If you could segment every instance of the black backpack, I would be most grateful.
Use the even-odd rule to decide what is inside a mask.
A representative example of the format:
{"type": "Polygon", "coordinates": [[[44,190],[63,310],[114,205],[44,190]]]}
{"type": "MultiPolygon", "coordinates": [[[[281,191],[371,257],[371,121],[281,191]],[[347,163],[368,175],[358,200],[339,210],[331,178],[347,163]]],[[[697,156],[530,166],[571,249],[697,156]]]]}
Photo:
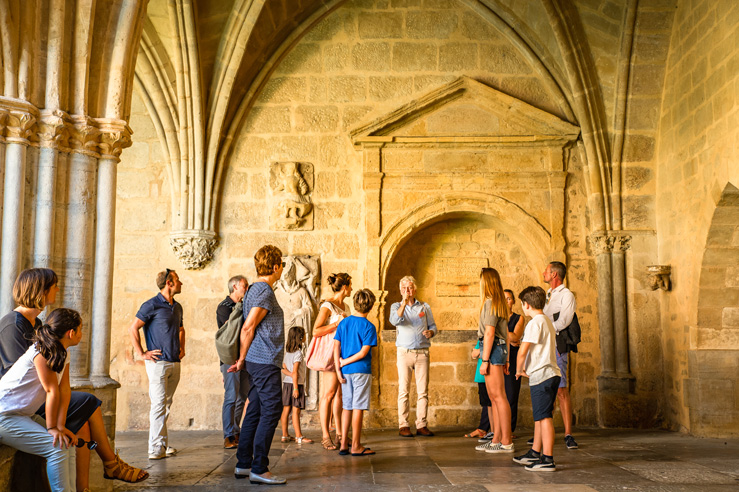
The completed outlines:
{"type": "MultiPolygon", "coordinates": [[[[577,347],[581,340],[581,329],[576,312],[573,317],[572,321],[568,327],[560,331],[556,336],[556,346],[557,350],[561,355],[569,352],[578,352],[577,347]]],[[[558,318],[560,313],[556,313],[552,316],[555,322],[558,318]]]]}

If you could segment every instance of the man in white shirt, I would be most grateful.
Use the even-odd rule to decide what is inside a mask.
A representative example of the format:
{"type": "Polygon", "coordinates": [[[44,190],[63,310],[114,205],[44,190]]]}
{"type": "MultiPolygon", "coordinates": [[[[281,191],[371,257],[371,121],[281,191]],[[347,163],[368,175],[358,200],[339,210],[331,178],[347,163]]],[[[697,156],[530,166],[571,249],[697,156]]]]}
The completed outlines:
{"type": "MultiPolygon", "coordinates": [[[[550,287],[547,293],[547,302],[542,312],[552,321],[557,334],[569,327],[575,315],[576,303],[573,293],[563,285],[566,274],[566,267],[562,262],[554,261],[548,264],[543,274],[543,279],[550,287]]],[[[570,396],[567,383],[568,352],[560,354],[558,349],[557,354],[557,364],[562,374],[557,396],[565,428],[565,443],[568,449],[577,449],[578,445],[571,434],[572,413],[570,396]]]]}
{"type": "Polygon", "coordinates": [[[427,428],[429,369],[430,360],[429,356],[430,340],[438,331],[429,305],[416,299],[416,284],[413,276],[407,276],[400,279],[401,302],[396,302],[391,306],[389,322],[397,328],[396,346],[397,350],[399,435],[403,437],[413,437],[409,424],[409,397],[412,372],[415,371],[417,396],[416,415],[416,435],[430,437],[435,434],[427,428]]]}

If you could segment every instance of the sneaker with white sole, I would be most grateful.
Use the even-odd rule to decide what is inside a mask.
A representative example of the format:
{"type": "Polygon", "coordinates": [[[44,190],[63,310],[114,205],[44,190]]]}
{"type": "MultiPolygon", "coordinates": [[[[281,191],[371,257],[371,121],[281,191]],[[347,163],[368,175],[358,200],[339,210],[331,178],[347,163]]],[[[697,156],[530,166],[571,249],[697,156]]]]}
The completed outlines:
{"type": "Polygon", "coordinates": [[[556,466],[553,459],[548,459],[541,456],[538,460],[525,466],[526,471],[545,472],[552,472],[556,471],[556,466]]]}
{"type": "Polygon", "coordinates": [[[574,440],[573,436],[568,434],[564,437],[564,441],[567,448],[570,449],[578,449],[578,445],[576,441],[574,440]]]}
{"type": "Polygon", "coordinates": [[[488,442],[485,442],[476,446],[475,449],[478,451],[487,451],[492,445],[491,441],[486,441],[488,442]]]}
{"type": "Polygon", "coordinates": [[[173,456],[177,454],[178,452],[178,450],[172,447],[167,447],[166,450],[166,456],[173,456]]]}
{"type": "Polygon", "coordinates": [[[494,434],[493,432],[488,432],[486,435],[478,439],[479,444],[480,443],[483,443],[492,441],[494,434]]]}
{"type": "Polygon", "coordinates": [[[513,443],[507,445],[503,445],[500,443],[496,443],[496,445],[491,447],[485,451],[488,453],[507,453],[515,451],[515,447],[513,443]]]}
{"type": "Polygon", "coordinates": [[[540,460],[540,454],[532,450],[534,449],[529,449],[525,454],[513,458],[513,461],[520,464],[527,465],[536,461],[540,460]]]}
{"type": "Polygon", "coordinates": [[[158,460],[166,458],[167,456],[165,449],[161,448],[160,448],[159,452],[155,453],[149,453],[147,457],[151,460],[158,460]]]}
{"type": "Polygon", "coordinates": [[[531,438],[527,441],[528,446],[529,445],[533,445],[534,443],[534,437],[533,437],[531,438]]]}

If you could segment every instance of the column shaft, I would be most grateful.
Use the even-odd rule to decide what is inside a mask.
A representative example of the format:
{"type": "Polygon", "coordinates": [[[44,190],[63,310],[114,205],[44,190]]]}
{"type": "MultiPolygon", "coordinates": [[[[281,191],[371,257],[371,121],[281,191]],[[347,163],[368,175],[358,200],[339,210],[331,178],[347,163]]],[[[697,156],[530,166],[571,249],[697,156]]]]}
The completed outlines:
{"type": "Polygon", "coordinates": [[[19,272],[21,260],[21,247],[23,243],[23,221],[25,186],[26,152],[27,148],[25,144],[11,142],[6,144],[5,151],[5,171],[2,226],[2,252],[0,262],[0,313],[7,313],[15,307],[12,295],[12,287],[19,272]]]}
{"type": "Polygon", "coordinates": [[[626,376],[630,375],[629,361],[628,338],[627,300],[626,291],[625,266],[625,254],[615,250],[612,254],[612,262],[614,302],[614,309],[613,313],[614,327],[615,368],[618,376],[626,376]]]}
{"type": "Polygon", "coordinates": [[[66,248],[63,275],[63,302],[65,306],[78,310],[83,318],[83,335],[80,344],[71,351],[71,375],[77,378],[86,378],[89,374],[89,353],[93,263],[93,224],[95,224],[95,191],[97,158],[85,154],[73,153],[69,160],[69,181],[67,193],[67,223],[66,248]]]}
{"type": "Polygon", "coordinates": [[[112,294],[114,255],[115,205],[117,170],[117,160],[110,158],[101,158],[98,165],[97,186],[97,212],[95,258],[93,293],[91,347],[91,362],[90,373],[93,378],[108,378],[110,365],[110,338],[111,328],[110,323],[112,307],[112,294]]]}
{"type": "Polygon", "coordinates": [[[36,197],[36,212],[33,263],[35,267],[51,268],[51,259],[53,250],[54,218],[54,209],[56,185],[58,150],[50,147],[42,147],[40,151],[36,197]]]}
{"type": "Polygon", "coordinates": [[[613,320],[613,297],[611,263],[611,256],[609,252],[604,252],[597,255],[598,295],[599,320],[601,353],[601,363],[603,371],[603,375],[610,376],[615,374],[614,347],[613,320]]]}

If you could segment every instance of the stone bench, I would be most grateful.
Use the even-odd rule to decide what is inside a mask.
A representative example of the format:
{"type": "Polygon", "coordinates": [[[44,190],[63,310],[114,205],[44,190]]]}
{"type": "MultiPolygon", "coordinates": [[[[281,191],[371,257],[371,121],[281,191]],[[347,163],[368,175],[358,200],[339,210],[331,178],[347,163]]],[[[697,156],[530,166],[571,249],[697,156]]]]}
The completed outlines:
{"type": "Polygon", "coordinates": [[[25,453],[17,450],[11,447],[0,443],[0,490],[12,492],[34,490],[32,491],[46,492],[50,490],[46,479],[45,462],[43,458],[25,453]]]}

